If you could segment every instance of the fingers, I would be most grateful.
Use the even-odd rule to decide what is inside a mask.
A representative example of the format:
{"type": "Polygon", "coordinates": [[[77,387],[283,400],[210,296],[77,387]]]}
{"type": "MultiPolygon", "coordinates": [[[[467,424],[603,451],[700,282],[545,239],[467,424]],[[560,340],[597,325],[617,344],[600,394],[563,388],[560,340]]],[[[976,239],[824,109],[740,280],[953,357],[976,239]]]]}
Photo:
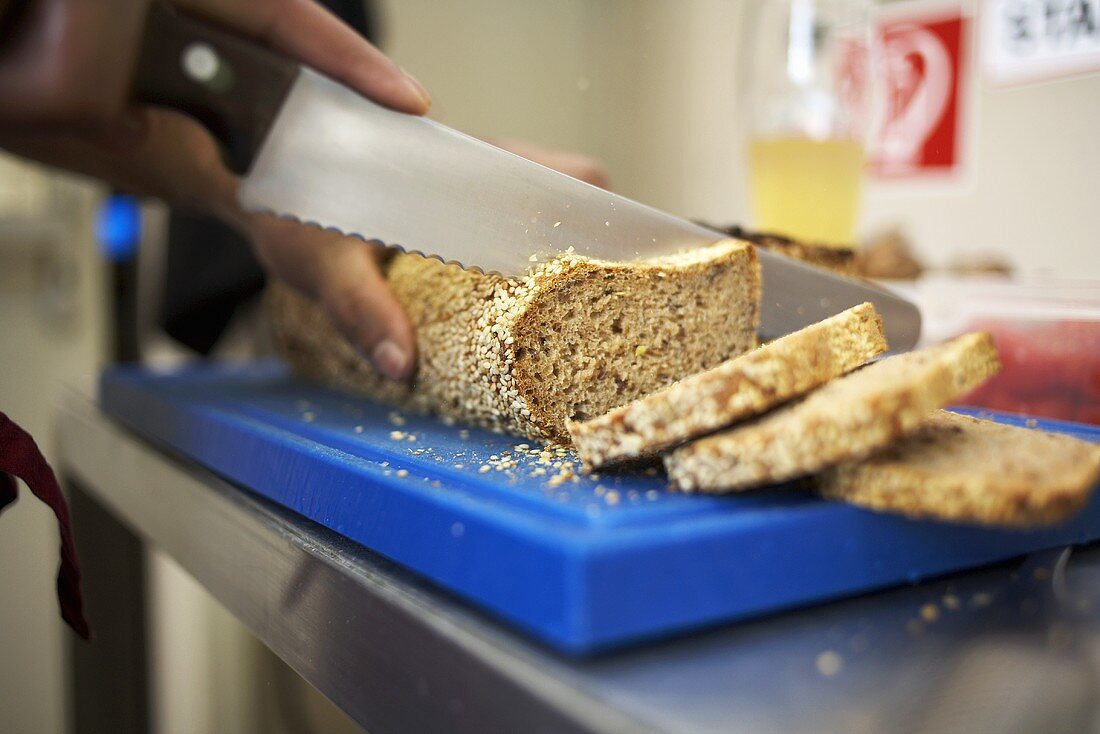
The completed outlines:
{"type": "Polygon", "coordinates": [[[416,114],[425,114],[431,105],[430,96],[420,83],[333,14],[312,0],[175,0],[180,6],[240,31],[343,83],[374,101],[396,110],[416,114]]]}
{"type": "Polygon", "coordinates": [[[376,246],[345,236],[333,245],[331,255],[325,258],[324,276],[318,285],[320,300],[345,338],[367,356],[378,371],[393,380],[404,380],[411,376],[415,365],[415,340],[411,326],[383,277],[376,258],[376,246]]]}
{"type": "Polygon", "coordinates": [[[416,363],[416,344],[414,328],[390,290],[380,268],[381,248],[357,239],[263,215],[255,215],[249,228],[249,237],[261,261],[271,273],[320,302],[344,338],[371,362],[380,373],[393,380],[406,380],[412,376],[416,363]]]}
{"type": "Polygon", "coordinates": [[[499,147],[590,184],[603,188],[608,188],[608,178],[606,170],[598,159],[575,152],[552,150],[532,142],[506,138],[488,141],[499,147]]]}

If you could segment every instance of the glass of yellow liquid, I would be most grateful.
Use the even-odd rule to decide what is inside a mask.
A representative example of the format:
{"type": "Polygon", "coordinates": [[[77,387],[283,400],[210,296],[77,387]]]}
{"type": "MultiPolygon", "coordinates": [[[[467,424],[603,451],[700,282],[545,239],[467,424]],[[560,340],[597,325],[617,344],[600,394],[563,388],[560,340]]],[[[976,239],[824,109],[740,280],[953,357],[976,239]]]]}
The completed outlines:
{"type": "Polygon", "coordinates": [[[854,245],[864,162],[864,142],[869,127],[872,62],[871,57],[870,0],[755,0],[746,21],[743,109],[747,128],[747,153],[754,224],[756,229],[821,244],[850,247],[854,245]]]}

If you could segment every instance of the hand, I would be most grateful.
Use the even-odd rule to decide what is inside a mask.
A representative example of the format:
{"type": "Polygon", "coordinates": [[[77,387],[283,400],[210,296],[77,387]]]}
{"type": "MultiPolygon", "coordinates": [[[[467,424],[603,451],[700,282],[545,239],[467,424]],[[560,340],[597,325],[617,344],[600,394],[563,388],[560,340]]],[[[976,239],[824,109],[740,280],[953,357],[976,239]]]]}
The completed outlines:
{"type": "MultiPolygon", "coordinates": [[[[381,277],[376,247],[319,230],[244,212],[236,203],[237,179],[224,166],[217,146],[206,130],[189,118],[165,109],[126,105],[126,92],[148,0],[33,0],[15,27],[14,37],[0,45],[0,146],[27,157],[103,179],[128,192],[159,197],[175,206],[219,218],[235,227],[249,239],[266,269],[324,303],[343,334],[386,375],[394,379],[407,379],[416,364],[414,331],[381,277]]],[[[338,80],[375,101],[401,111],[422,115],[431,103],[422,86],[350,28],[310,0],[177,0],[177,6],[250,36],[338,80]]]]}

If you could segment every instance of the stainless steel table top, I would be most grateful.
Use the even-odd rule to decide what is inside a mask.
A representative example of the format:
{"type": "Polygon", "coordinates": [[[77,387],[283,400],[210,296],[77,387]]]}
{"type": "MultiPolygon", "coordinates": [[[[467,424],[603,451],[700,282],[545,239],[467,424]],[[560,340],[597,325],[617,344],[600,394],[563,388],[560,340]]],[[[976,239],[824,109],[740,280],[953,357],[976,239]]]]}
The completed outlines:
{"type": "Polygon", "coordinates": [[[289,665],[371,732],[880,732],[1095,732],[1100,652],[1100,549],[1058,549],[973,573],[812,608],[587,659],[567,659],[534,644],[377,555],[312,522],[222,480],[200,467],[136,436],[101,414],[89,398],[72,393],[61,408],[58,421],[62,469],[139,535],[170,555],[289,665]]]}

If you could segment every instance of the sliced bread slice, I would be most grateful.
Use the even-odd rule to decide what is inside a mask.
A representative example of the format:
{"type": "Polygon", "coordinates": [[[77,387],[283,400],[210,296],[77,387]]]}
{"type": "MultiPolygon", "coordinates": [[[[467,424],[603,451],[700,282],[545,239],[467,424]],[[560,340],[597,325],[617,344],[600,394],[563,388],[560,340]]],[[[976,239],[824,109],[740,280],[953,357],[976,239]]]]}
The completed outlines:
{"type": "Polygon", "coordinates": [[[665,456],[665,466],[674,485],[685,491],[725,492],[746,489],[810,474],[843,461],[859,459],[916,429],[930,413],[998,372],[1000,364],[990,335],[973,332],[936,347],[888,358],[825,385],[797,403],[785,406],[743,425],[691,442],[665,456]]]}
{"type": "Polygon", "coordinates": [[[1058,523],[1083,508],[1100,480],[1100,446],[1065,436],[1000,424],[939,410],[911,435],[864,460],[844,463],[825,471],[817,480],[821,494],[875,510],[898,513],[911,517],[997,525],[1024,526],[1058,523]]]}
{"type": "Polygon", "coordinates": [[[297,373],[345,389],[406,407],[537,439],[567,442],[566,419],[585,420],[754,348],[759,317],[760,278],[755,250],[750,244],[730,240],[675,256],[631,263],[610,263],[568,255],[541,265],[526,278],[513,279],[471,271],[415,255],[397,254],[385,266],[388,284],[417,329],[417,373],[411,385],[387,380],[341,338],[321,307],[285,287],[274,287],[268,299],[279,349],[297,373]]]}
{"type": "Polygon", "coordinates": [[[881,319],[871,303],[865,303],[776,340],[588,421],[567,421],[566,426],[582,461],[591,469],[653,455],[665,449],[725,427],[787,401],[857,367],[887,350],[881,319]]]}

